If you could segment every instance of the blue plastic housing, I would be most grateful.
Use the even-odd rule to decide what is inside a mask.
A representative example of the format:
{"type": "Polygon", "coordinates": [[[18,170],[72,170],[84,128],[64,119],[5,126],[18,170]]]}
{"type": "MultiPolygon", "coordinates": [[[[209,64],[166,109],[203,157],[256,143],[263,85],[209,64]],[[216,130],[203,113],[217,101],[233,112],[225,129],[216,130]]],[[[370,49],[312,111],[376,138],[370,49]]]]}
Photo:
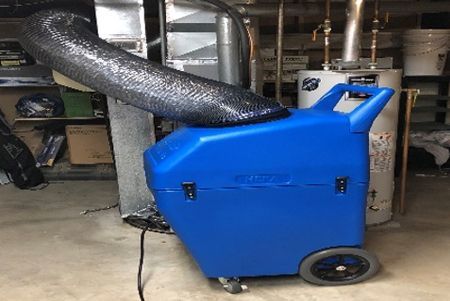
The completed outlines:
{"type": "Polygon", "coordinates": [[[310,109],[292,110],[290,117],[265,123],[222,128],[185,127],[178,130],[145,152],[145,168],[148,185],[154,195],[159,209],[185,245],[207,277],[230,277],[296,274],[303,258],[316,251],[333,247],[349,246],[356,247],[363,245],[365,221],[365,203],[369,180],[368,159],[368,131],[373,121],[392,95],[394,90],[383,88],[371,88],[343,85],[337,85],[310,109]],[[332,111],[345,91],[355,91],[374,94],[350,114],[332,111]],[[337,185],[338,179],[344,179],[345,187],[344,191],[337,185]],[[184,184],[189,184],[194,196],[190,196],[184,184]]]}

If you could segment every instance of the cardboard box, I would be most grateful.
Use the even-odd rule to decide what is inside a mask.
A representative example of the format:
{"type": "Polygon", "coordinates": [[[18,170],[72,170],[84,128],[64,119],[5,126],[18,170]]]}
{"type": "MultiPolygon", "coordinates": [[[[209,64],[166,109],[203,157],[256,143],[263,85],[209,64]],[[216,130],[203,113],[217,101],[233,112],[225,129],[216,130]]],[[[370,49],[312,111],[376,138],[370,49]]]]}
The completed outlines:
{"type": "MultiPolygon", "coordinates": [[[[283,70],[303,70],[308,69],[309,60],[309,56],[283,56],[283,70]]],[[[268,57],[263,57],[263,64],[264,70],[276,70],[276,56],[272,56],[268,57]]]]}
{"type": "MultiPolygon", "coordinates": [[[[297,81],[298,77],[297,71],[287,70],[283,70],[282,77],[282,81],[286,83],[293,83],[297,81]]],[[[276,72],[274,71],[264,71],[263,76],[263,80],[266,82],[275,82],[276,78],[276,72]]]]}
{"type": "Polygon", "coordinates": [[[261,47],[260,52],[261,57],[271,57],[275,56],[275,49],[273,48],[262,48],[261,47]]]}
{"type": "Polygon", "coordinates": [[[69,160],[71,164],[112,164],[113,162],[112,154],[107,132],[107,129],[105,125],[70,125],[65,127],[69,153],[69,160]]]}

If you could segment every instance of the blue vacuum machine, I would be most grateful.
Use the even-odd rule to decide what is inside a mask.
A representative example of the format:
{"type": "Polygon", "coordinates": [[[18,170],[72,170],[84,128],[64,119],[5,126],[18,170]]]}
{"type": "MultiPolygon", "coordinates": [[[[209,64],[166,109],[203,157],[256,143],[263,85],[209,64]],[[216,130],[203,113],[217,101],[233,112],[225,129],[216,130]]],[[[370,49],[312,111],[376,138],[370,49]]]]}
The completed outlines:
{"type": "Polygon", "coordinates": [[[203,127],[187,126],[179,129],[145,152],[145,166],[148,185],[154,195],[158,208],[192,255],[206,277],[219,279],[229,292],[236,293],[246,287],[239,283],[239,277],[246,277],[299,274],[306,281],[321,285],[351,284],[365,280],[375,274],[379,266],[377,257],[362,249],[364,238],[366,197],[369,179],[368,133],[373,122],[395,91],[391,89],[338,84],[309,109],[292,109],[288,117],[268,122],[226,127],[203,127]],[[332,111],[347,91],[371,95],[350,113],[332,111]]]}

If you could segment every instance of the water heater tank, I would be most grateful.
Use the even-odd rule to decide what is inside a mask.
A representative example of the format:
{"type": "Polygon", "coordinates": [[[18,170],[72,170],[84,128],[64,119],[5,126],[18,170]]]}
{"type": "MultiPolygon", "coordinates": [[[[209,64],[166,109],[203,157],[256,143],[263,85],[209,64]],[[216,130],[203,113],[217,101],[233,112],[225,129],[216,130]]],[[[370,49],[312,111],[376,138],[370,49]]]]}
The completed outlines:
{"type": "MultiPolygon", "coordinates": [[[[390,220],[392,215],[392,203],[394,192],[394,173],[399,101],[401,89],[401,82],[402,70],[388,69],[381,69],[377,70],[357,70],[335,71],[313,70],[303,70],[298,73],[298,108],[308,108],[335,85],[339,83],[345,83],[359,85],[394,88],[396,92],[386,107],[376,119],[371,129],[369,142],[370,160],[370,183],[367,197],[366,220],[367,225],[381,224],[390,220]]],[[[346,93],[335,109],[337,111],[348,112],[352,110],[366,99],[367,95],[356,93],[346,93]]]]}

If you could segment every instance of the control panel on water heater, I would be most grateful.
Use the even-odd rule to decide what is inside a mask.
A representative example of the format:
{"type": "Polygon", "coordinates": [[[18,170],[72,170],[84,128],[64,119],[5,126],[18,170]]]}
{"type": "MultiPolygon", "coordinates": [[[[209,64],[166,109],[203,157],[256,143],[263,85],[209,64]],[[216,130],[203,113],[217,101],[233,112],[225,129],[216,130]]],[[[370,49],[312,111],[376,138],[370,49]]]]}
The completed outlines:
{"type": "MultiPolygon", "coordinates": [[[[378,81],[379,75],[377,74],[372,74],[356,75],[348,74],[347,77],[347,84],[359,86],[378,88],[378,81]]],[[[346,100],[363,100],[369,97],[370,95],[365,93],[351,92],[347,92],[346,96],[345,97],[346,100]]]]}
{"type": "MultiPolygon", "coordinates": [[[[379,75],[377,74],[367,74],[361,75],[349,74],[348,73],[346,82],[349,84],[354,85],[370,87],[378,87],[379,79],[379,75]]],[[[365,93],[352,92],[348,92],[346,95],[346,100],[363,100],[371,96],[365,93]]]]}

